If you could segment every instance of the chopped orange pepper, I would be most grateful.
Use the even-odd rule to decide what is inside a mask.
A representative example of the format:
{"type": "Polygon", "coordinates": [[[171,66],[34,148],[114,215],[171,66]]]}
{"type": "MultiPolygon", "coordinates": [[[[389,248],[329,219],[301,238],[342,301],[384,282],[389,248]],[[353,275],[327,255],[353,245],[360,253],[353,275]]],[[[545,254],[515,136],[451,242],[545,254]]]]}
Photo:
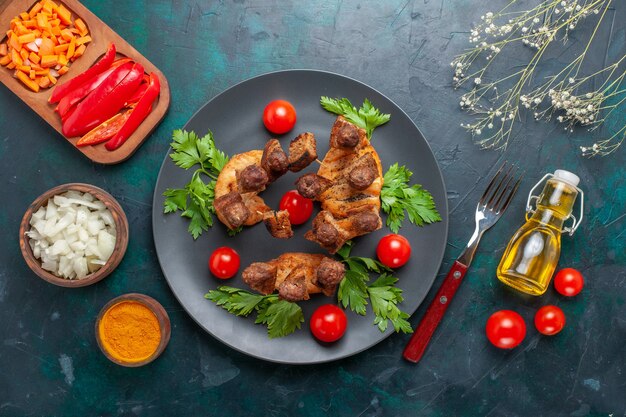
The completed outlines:
{"type": "Polygon", "coordinates": [[[58,77],[68,72],[70,63],[84,54],[87,46],[92,40],[85,22],[79,18],[74,19],[73,13],[59,0],[37,0],[29,10],[20,13],[10,20],[9,28],[6,32],[6,40],[0,43],[0,64],[10,69],[16,69],[15,74],[26,87],[36,92],[41,88],[49,88],[57,82],[57,77],[51,75],[48,68],[59,68],[58,77]]]}
{"type": "Polygon", "coordinates": [[[35,64],[39,64],[39,63],[41,59],[38,55],[31,51],[28,58],[30,62],[35,64]]]}
{"type": "Polygon", "coordinates": [[[41,60],[41,64],[40,64],[43,68],[47,68],[54,67],[59,63],[58,60],[59,55],[44,55],[41,60]]]}
{"type": "Polygon", "coordinates": [[[81,36],[85,36],[88,32],[87,26],[86,25],[83,21],[82,19],[78,18],[74,20],[74,25],[79,32],[79,33],[81,36]]]}
{"type": "Polygon", "coordinates": [[[17,72],[16,70],[16,77],[24,84],[34,92],[38,92],[40,87],[38,83],[32,80],[23,72],[18,70],[17,72]]]}

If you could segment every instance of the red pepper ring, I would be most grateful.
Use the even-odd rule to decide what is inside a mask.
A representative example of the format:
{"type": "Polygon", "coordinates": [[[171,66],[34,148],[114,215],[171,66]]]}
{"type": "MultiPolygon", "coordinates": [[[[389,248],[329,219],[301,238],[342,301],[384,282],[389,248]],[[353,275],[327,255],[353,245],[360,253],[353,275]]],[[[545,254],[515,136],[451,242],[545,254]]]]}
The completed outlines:
{"type": "Polygon", "coordinates": [[[97,87],[120,65],[132,62],[131,58],[124,58],[115,61],[109,69],[97,75],[87,82],[66,94],[59,102],[59,103],[55,109],[62,119],[72,106],[80,101],[84,98],[97,87]]]}
{"type": "Polygon", "coordinates": [[[129,71],[126,67],[129,63],[119,67],[101,84],[84,99],[77,106],[76,110],[68,117],[63,125],[63,134],[67,137],[81,136],[108,119],[117,113],[123,106],[126,100],[137,88],[141,82],[144,71],[143,67],[136,62],[129,71]]]}
{"type": "Polygon", "coordinates": [[[67,94],[71,91],[81,86],[92,78],[108,69],[114,61],[116,54],[116,50],[115,46],[112,42],[104,56],[87,70],[64,83],[55,87],[48,101],[50,103],[56,103],[62,99],[67,94]]]}
{"type": "Polygon", "coordinates": [[[112,151],[123,145],[150,113],[152,109],[152,104],[158,96],[160,92],[160,82],[156,74],[154,72],[150,74],[150,80],[145,94],[140,98],[136,106],[131,110],[131,113],[128,119],[114,137],[105,144],[107,150],[112,151]]]}

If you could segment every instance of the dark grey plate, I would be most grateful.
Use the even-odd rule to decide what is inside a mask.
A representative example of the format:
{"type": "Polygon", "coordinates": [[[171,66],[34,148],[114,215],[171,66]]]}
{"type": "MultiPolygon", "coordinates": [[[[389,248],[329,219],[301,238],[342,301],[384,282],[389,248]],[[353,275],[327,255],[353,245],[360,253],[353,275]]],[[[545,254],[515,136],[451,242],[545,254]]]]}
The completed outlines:
{"type": "MultiPolygon", "coordinates": [[[[265,104],[274,99],[286,99],[295,106],[298,116],[296,128],[280,140],[285,147],[299,132],[310,131],[316,135],[320,160],[328,149],[328,138],[335,116],[322,109],[319,103],[320,96],[346,97],[358,106],[368,97],[382,112],[391,114],[391,121],[374,132],[372,142],[380,156],[385,170],[396,161],[414,171],[413,181],[420,183],[432,193],[443,219],[440,223],[419,228],[407,222],[400,232],[411,241],[413,253],[409,263],[396,272],[406,300],[400,307],[411,314],[415,311],[431,287],[442,260],[447,236],[448,222],[446,194],[442,176],[428,143],[411,120],[397,105],[377,91],[358,81],[332,73],[308,70],[288,70],[261,75],[236,85],[211,100],[194,115],[184,128],[202,135],[211,129],[218,147],[230,155],[253,149],[261,149],[271,135],[263,126],[261,118],[265,104]]],[[[241,270],[253,262],[269,260],[289,251],[323,253],[322,248],[302,238],[312,222],[296,227],[294,237],[286,241],[272,238],[261,223],[232,238],[227,236],[225,227],[217,221],[213,228],[194,241],[187,231],[188,222],[177,214],[162,214],[165,188],[181,188],[190,178],[191,172],[180,169],[166,156],[157,180],[153,204],[153,232],[158,258],[164,274],[175,295],[192,318],[209,333],[232,348],[261,359],[289,364],[312,364],[344,358],[369,348],[392,334],[392,326],[383,334],[372,324],[374,317],[370,310],[365,318],[348,312],[349,328],[340,341],[328,346],[317,343],[308,330],[308,319],[317,306],[337,301],[320,295],[301,303],[306,319],[303,328],[288,336],[269,340],[264,326],[254,324],[254,319],[233,316],[204,298],[205,293],[221,284],[247,288],[239,275],[228,281],[216,280],[208,272],[207,261],[213,249],[225,245],[232,247],[241,255],[241,270]]],[[[305,172],[316,172],[316,163],[300,174],[287,173],[262,194],[266,203],[276,209],[282,194],[293,187],[294,180],[305,172]]],[[[389,230],[384,228],[374,233],[357,239],[353,254],[374,257],[376,244],[389,230]]]]}

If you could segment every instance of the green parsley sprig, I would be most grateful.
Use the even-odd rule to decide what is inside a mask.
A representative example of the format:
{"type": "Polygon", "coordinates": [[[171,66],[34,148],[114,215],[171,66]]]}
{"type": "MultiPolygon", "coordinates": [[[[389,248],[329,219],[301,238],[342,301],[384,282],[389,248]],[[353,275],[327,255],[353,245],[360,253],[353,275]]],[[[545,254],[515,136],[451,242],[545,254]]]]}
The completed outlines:
{"type": "Polygon", "coordinates": [[[212,290],[205,294],[205,298],[211,300],[224,309],[233,314],[246,317],[253,312],[258,313],[254,324],[263,324],[267,325],[269,338],[275,338],[282,337],[293,333],[296,329],[300,329],[301,325],[304,321],[304,316],[301,308],[298,304],[280,299],[278,294],[261,295],[253,293],[237,288],[226,286],[220,286],[216,290],[212,290]]]}
{"type": "Polygon", "coordinates": [[[390,320],[396,332],[412,333],[413,329],[407,319],[411,316],[400,310],[398,306],[403,300],[401,289],[394,286],[399,279],[391,275],[391,269],[371,258],[351,257],[352,242],[348,242],[336,253],[347,266],[346,275],[339,285],[337,296],[344,308],[348,308],[360,315],[366,315],[366,307],[370,301],[375,316],[374,323],[382,333],[387,329],[390,320]],[[370,284],[370,272],[380,273],[380,277],[370,284]]]}
{"type": "Polygon", "coordinates": [[[420,185],[416,184],[409,186],[409,182],[413,173],[404,166],[400,166],[395,162],[384,175],[384,184],[380,195],[382,210],[388,214],[386,224],[394,234],[398,232],[405,218],[405,210],[408,215],[410,222],[418,226],[435,222],[442,221],[441,216],[437,210],[432,195],[420,185]]]}
{"type": "Polygon", "coordinates": [[[347,98],[335,99],[324,96],[322,96],[320,102],[323,108],[328,111],[343,116],[349,121],[366,130],[368,139],[370,139],[375,128],[386,123],[390,120],[390,114],[383,114],[376,108],[372,104],[368,99],[365,99],[361,108],[357,109],[347,98]]]}
{"type": "Polygon", "coordinates": [[[213,224],[213,217],[215,213],[213,202],[215,195],[214,191],[217,177],[229,159],[227,155],[216,147],[211,130],[201,138],[194,133],[181,130],[175,130],[172,136],[173,140],[170,145],[174,151],[169,155],[176,165],[187,170],[193,167],[198,166],[188,184],[179,189],[167,189],[163,194],[166,198],[164,202],[164,213],[171,213],[181,210],[181,216],[190,219],[188,230],[195,240],[213,224]],[[209,181],[205,182],[207,176],[209,181]]]}

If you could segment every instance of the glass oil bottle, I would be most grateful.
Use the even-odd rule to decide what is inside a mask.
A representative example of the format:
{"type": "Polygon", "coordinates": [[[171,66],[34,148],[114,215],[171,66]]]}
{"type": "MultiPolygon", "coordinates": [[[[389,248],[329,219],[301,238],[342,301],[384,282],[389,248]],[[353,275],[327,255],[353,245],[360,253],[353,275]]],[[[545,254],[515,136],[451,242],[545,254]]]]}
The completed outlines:
{"type": "Polygon", "coordinates": [[[561,233],[568,232],[571,236],[579,226],[583,216],[583,192],[577,186],[579,182],[578,176],[565,170],[556,170],[554,174],[546,174],[530,191],[527,203],[526,223],[514,234],[505,251],[496,272],[498,279],[504,283],[522,292],[537,296],[542,295],[547,289],[559,260],[561,245],[561,233]],[[581,193],[580,216],[578,220],[572,214],[577,195],[581,193]],[[531,195],[546,178],[547,181],[540,196],[531,195]],[[574,221],[569,227],[564,224],[570,219],[574,221]],[[532,208],[531,203],[534,199],[536,203],[536,209],[532,208]]]}

